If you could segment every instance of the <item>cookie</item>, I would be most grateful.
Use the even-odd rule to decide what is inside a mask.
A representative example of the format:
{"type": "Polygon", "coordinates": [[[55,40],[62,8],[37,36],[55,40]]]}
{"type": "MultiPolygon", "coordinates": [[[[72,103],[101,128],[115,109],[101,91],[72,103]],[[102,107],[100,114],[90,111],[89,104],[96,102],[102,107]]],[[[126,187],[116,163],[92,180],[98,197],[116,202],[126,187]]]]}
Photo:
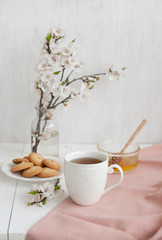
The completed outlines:
{"type": "Polygon", "coordinates": [[[42,167],[38,166],[35,166],[31,167],[29,169],[25,170],[22,172],[22,176],[28,178],[28,177],[32,177],[42,172],[42,167]]]}
{"type": "Polygon", "coordinates": [[[29,160],[29,156],[24,156],[24,158],[29,160]]]}
{"type": "Polygon", "coordinates": [[[43,164],[43,159],[44,159],[40,154],[32,152],[32,153],[29,154],[29,158],[30,162],[31,162],[36,166],[41,166],[42,168],[43,164]]]}
{"type": "Polygon", "coordinates": [[[59,170],[61,167],[61,165],[57,162],[54,160],[48,159],[44,159],[43,162],[44,165],[52,169],[59,170]]]}
{"type": "Polygon", "coordinates": [[[56,176],[58,172],[56,171],[58,170],[47,168],[49,167],[44,167],[43,169],[42,167],[42,172],[37,175],[37,177],[44,178],[46,178],[56,176]]]}
{"type": "Polygon", "coordinates": [[[33,166],[33,163],[29,162],[22,162],[16,165],[11,168],[11,172],[15,172],[23,170],[29,168],[33,166]]]}
{"type": "Polygon", "coordinates": [[[25,158],[16,158],[12,160],[13,163],[18,164],[22,162],[29,162],[29,160],[24,157],[25,158]]]}

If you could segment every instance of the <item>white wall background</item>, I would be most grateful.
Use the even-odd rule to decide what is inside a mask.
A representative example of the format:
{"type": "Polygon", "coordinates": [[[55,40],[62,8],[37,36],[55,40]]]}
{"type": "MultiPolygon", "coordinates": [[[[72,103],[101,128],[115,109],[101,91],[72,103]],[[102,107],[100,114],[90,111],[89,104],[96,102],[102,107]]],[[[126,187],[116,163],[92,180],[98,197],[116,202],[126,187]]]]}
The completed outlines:
{"type": "Polygon", "coordinates": [[[34,95],[31,91],[31,83],[36,80],[34,68],[39,56],[39,43],[50,27],[61,25],[72,39],[76,37],[79,47],[80,54],[87,64],[86,73],[95,73],[105,71],[107,66],[113,63],[118,67],[128,67],[124,78],[119,82],[110,82],[105,79],[94,89],[93,96],[88,102],[84,103],[74,101],[69,112],[65,112],[61,107],[56,113],[60,123],[61,137],[61,143],[96,143],[108,139],[128,139],[143,118],[149,121],[137,138],[135,142],[144,143],[157,143],[162,141],[162,0],[61,0],[0,0],[0,115],[0,142],[30,142],[30,127],[31,121],[34,117],[34,111],[35,99],[34,95]]]}

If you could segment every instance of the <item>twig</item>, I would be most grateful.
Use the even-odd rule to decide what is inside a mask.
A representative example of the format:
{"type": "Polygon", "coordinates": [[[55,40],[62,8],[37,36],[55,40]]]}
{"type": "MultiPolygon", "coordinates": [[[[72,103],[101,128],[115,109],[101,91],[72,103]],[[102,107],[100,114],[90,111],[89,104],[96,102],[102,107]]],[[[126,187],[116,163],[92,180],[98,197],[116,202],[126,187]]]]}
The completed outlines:
{"type": "Polygon", "coordinates": [[[39,201],[35,201],[28,204],[28,206],[40,203],[47,199],[45,196],[43,199],[39,201]]]}
{"type": "Polygon", "coordinates": [[[56,104],[57,105],[51,105],[53,106],[49,107],[49,109],[53,109],[57,107],[59,105],[63,103],[71,97],[71,93],[70,95],[61,101],[56,104]]]}
{"type": "Polygon", "coordinates": [[[50,47],[49,42],[45,43],[47,44],[47,51],[50,55],[51,54],[51,50],[50,47]]]}
{"type": "Polygon", "coordinates": [[[47,124],[47,117],[44,124],[44,125],[42,129],[42,133],[43,133],[47,124]]]}
{"type": "Polygon", "coordinates": [[[58,97],[57,97],[54,102],[52,106],[48,106],[47,110],[48,109],[50,109],[54,108],[54,106],[58,100],[60,98],[58,97]]]}
{"type": "Polygon", "coordinates": [[[40,88],[41,94],[39,106],[40,109],[42,105],[43,93],[42,88],[41,90],[40,88]]]}
{"type": "Polygon", "coordinates": [[[59,177],[56,181],[55,185],[54,186],[54,187],[58,186],[59,182],[59,177]]]}
{"type": "Polygon", "coordinates": [[[55,97],[51,92],[51,99],[47,107],[48,110],[48,106],[49,108],[52,102],[55,97]]]}
{"type": "Polygon", "coordinates": [[[62,69],[62,73],[61,77],[60,82],[62,81],[64,75],[65,67],[62,69]]]}
{"type": "Polygon", "coordinates": [[[68,82],[67,82],[69,78],[73,72],[74,71],[73,69],[67,77],[65,81],[66,83],[66,87],[68,84],[68,82]]]}
{"type": "Polygon", "coordinates": [[[68,83],[67,83],[66,87],[67,86],[72,83],[79,80],[85,81],[84,77],[85,78],[90,77],[95,78],[96,76],[105,75],[107,74],[105,73],[98,73],[100,74],[86,75],[85,75],[81,77],[74,79],[68,83]]]}

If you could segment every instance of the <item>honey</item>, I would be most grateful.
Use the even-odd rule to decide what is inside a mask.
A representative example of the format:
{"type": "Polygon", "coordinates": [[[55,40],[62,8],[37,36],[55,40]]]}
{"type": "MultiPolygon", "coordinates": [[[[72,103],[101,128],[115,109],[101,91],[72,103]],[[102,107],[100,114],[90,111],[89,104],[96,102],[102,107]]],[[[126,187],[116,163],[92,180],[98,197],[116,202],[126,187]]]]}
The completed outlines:
{"type": "MultiPolygon", "coordinates": [[[[138,161],[133,164],[132,165],[122,166],[122,170],[125,172],[127,172],[136,168],[138,164],[138,161]]],[[[114,169],[114,172],[119,172],[119,170],[118,169],[114,169]]],[[[119,163],[118,165],[120,165],[119,163]]]]}
{"type": "MultiPolygon", "coordinates": [[[[129,146],[126,153],[122,154],[120,154],[120,150],[122,149],[122,144],[115,142],[109,141],[98,145],[97,147],[99,151],[103,152],[104,154],[108,156],[108,160],[109,166],[114,163],[119,165],[125,173],[132,170],[136,168],[138,164],[138,156],[140,148],[137,144],[133,144],[129,146]]],[[[119,170],[115,168],[114,167],[114,172],[119,172],[119,170]]]]}
{"type": "MultiPolygon", "coordinates": [[[[138,164],[138,154],[132,156],[128,156],[120,157],[120,163],[117,164],[120,166],[121,166],[122,170],[125,172],[132,170],[136,168],[138,164]]],[[[118,169],[114,169],[114,172],[119,172],[119,171],[118,169]]],[[[110,159],[110,158],[111,157],[107,158],[110,159]]]]}

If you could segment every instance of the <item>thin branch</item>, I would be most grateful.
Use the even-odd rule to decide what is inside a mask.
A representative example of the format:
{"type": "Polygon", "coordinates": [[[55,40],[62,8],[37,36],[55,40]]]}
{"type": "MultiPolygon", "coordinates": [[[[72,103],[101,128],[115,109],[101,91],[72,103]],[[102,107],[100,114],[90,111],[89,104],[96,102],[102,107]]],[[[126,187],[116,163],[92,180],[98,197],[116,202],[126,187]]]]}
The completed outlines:
{"type": "Polygon", "coordinates": [[[47,44],[47,51],[50,55],[51,54],[51,50],[50,47],[49,42],[45,43],[47,44]]]}
{"type": "Polygon", "coordinates": [[[42,105],[43,93],[42,89],[40,89],[41,93],[40,101],[39,105],[39,109],[40,109],[42,105]]]}
{"type": "Polygon", "coordinates": [[[54,105],[54,104],[50,107],[49,108],[49,109],[53,109],[57,107],[59,105],[63,103],[71,97],[71,93],[70,95],[61,101],[54,105]]]}
{"type": "Polygon", "coordinates": [[[95,78],[97,76],[106,75],[106,73],[100,73],[96,74],[90,75],[85,75],[81,77],[74,79],[68,83],[67,82],[67,86],[72,83],[79,80],[85,81],[84,77],[85,78],[90,77],[95,78]]]}
{"type": "Polygon", "coordinates": [[[67,77],[65,81],[66,83],[66,87],[68,84],[68,82],[67,82],[69,78],[73,72],[74,71],[73,69],[67,77]]]}
{"type": "Polygon", "coordinates": [[[56,181],[55,185],[54,186],[54,187],[58,186],[59,182],[59,177],[56,181]]]}
{"type": "Polygon", "coordinates": [[[47,119],[45,119],[45,121],[44,125],[42,129],[42,133],[43,133],[47,124],[47,119]]]}
{"type": "Polygon", "coordinates": [[[65,68],[65,66],[62,70],[62,73],[60,81],[60,83],[63,79],[65,68]]]}
{"type": "Polygon", "coordinates": [[[40,203],[47,199],[45,196],[42,200],[38,201],[34,201],[28,204],[28,206],[29,206],[40,203]]]}
{"type": "Polygon", "coordinates": [[[55,100],[52,106],[48,106],[47,110],[48,109],[50,109],[54,108],[54,106],[58,100],[59,99],[59,95],[55,100]]]}
{"type": "Polygon", "coordinates": [[[48,110],[48,106],[49,108],[52,102],[55,97],[51,92],[51,99],[47,107],[48,110]]]}

